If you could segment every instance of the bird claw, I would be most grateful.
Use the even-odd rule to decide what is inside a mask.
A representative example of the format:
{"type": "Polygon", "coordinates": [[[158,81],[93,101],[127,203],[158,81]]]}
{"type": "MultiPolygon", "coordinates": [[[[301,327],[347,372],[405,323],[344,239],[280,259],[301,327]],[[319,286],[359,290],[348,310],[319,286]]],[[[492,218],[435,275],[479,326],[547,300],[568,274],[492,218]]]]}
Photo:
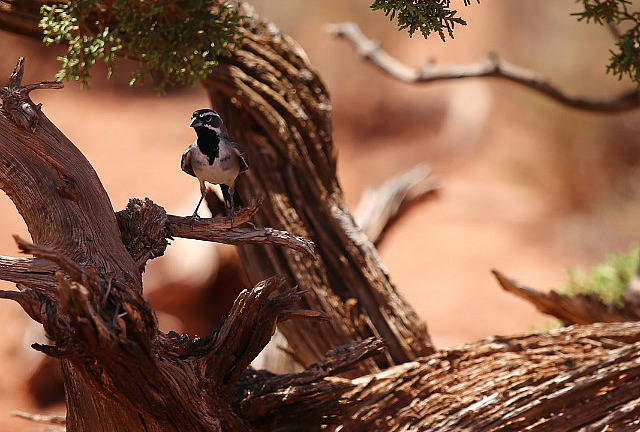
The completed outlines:
{"type": "Polygon", "coordinates": [[[193,227],[196,221],[198,221],[202,218],[196,214],[198,213],[195,213],[189,217],[191,226],[193,230],[193,227]]]}
{"type": "Polygon", "coordinates": [[[233,228],[234,224],[234,213],[232,209],[229,216],[231,228],[233,228]]]}

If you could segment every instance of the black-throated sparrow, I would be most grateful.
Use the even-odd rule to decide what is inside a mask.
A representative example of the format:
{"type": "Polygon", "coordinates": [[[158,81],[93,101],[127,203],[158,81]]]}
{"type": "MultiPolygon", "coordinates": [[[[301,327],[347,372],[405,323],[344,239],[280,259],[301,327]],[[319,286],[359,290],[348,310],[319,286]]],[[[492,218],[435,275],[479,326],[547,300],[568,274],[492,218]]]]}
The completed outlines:
{"type": "Polygon", "coordinates": [[[206,192],[205,182],[220,184],[225,201],[230,207],[230,219],[233,226],[234,198],[234,184],[239,173],[248,169],[248,163],[246,151],[238,144],[230,140],[226,129],[220,116],[214,111],[210,109],[201,109],[194,112],[191,119],[190,127],[194,127],[198,139],[182,154],[181,165],[182,170],[188,174],[198,178],[200,185],[201,196],[192,217],[197,218],[197,213],[206,192]]]}

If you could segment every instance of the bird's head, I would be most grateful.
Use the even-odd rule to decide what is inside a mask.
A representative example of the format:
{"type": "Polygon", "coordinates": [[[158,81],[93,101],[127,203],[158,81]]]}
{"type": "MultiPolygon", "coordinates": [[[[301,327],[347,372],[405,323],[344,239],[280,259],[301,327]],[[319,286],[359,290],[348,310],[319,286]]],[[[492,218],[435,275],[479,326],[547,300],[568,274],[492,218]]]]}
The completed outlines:
{"type": "Polygon", "coordinates": [[[192,114],[190,126],[197,130],[195,131],[205,129],[217,132],[215,133],[220,133],[223,122],[219,114],[214,111],[210,109],[199,109],[192,114]]]}

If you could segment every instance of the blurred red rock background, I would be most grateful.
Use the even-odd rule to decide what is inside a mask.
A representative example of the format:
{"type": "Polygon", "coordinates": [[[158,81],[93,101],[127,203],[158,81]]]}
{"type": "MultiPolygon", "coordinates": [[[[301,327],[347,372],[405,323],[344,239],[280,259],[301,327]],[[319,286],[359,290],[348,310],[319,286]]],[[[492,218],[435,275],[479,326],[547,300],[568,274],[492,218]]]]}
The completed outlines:
{"type": "MultiPolygon", "coordinates": [[[[516,64],[536,70],[571,93],[597,97],[614,96],[632,86],[604,73],[613,39],[605,28],[579,23],[569,14],[579,7],[573,2],[515,2],[500,0],[458,8],[470,25],[456,28],[455,39],[442,43],[436,35],[427,41],[418,35],[410,38],[380,13],[369,11],[370,1],[254,0],[257,11],[298,40],[325,81],[331,93],[340,179],[349,205],[354,209],[364,188],[374,186],[420,162],[428,162],[444,184],[437,198],[419,203],[394,225],[380,246],[380,254],[398,288],[425,320],[439,348],[493,335],[526,332],[546,319],[529,305],[503,292],[489,274],[492,267],[540,289],[562,285],[566,265],[591,266],[614,250],[625,251],[639,240],[640,111],[612,115],[575,111],[518,86],[493,79],[458,80],[420,86],[398,83],[364,63],[347,43],[325,34],[326,23],[355,20],[369,37],[380,40],[387,51],[413,67],[433,59],[440,65],[478,63],[491,51],[516,64]]],[[[128,87],[132,63],[120,62],[116,79],[107,82],[104,68],[96,67],[90,90],[82,90],[77,83],[65,83],[65,90],[33,92],[32,99],[43,104],[44,113],[80,148],[98,172],[116,210],[123,209],[130,197],[150,198],[173,214],[190,214],[198,196],[197,182],[179,170],[179,156],[195,137],[187,122],[193,110],[209,105],[204,91],[198,87],[171,89],[165,97],[156,96],[152,85],[128,87]]],[[[63,411],[62,403],[40,407],[29,389],[29,380],[42,357],[28,346],[43,336],[14,302],[0,302],[0,431],[38,430],[41,426],[8,416],[12,409],[35,412],[63,411]]],[[[163,328],[181,330],[189,324],[171,316],[171,304],[183,300],[158,294],[168,285],[186,290],[208,278],[234,279],[213,263],[210,273],[197,270],[205,262],[233,262],[233,250],[183,241],[170,247],[166,257],[157,259],[147,268],[145,288],[165,312],[160,314],[163,328]]],[[[25,83],[54,79],[63,50],[0,31],[0,82],[12,72],[18,55],[27,57],[25,83]]],[[[9,199],[0,193],[0,255],[18,255],[11,234],[29,237],[26,228],[9,199]]],[[[12,289],[11,284],[1,283],[1,289],[12,289]]]]}

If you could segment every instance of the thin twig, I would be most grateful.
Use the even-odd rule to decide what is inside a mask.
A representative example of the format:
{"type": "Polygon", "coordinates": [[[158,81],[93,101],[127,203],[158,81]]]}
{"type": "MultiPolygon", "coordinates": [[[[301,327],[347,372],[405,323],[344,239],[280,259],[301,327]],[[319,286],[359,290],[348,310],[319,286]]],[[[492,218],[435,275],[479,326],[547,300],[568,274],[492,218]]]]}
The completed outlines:
{"type": "Polygon", "coordinates": [[[11,416],[30,420],[35,422],[42,423],[48,423],[53,424],[62,425],[66,424],[66,415],[61,413],[62,414],[38,414],[28,413],[20,411],[12,411],[11,416]]]}
{"type": "Polygon", "coordinates": [[[492,53],[488,54],[485,60],[476,64],[464,65],[459,65],[437,68],[430,62],[419,68],[412,68],[402,63],[381,49],[380,44],[367,38],[361,31],[357,24],[350,22],[326,26],[328,33],[348,40],[362,57],[390,76],[404,82],[411,83],[428,83],[446,80],[468,78],[488,77],[499,78],[516,83],[538,92],[560,103],[576,109],[604,112],[617,112],[635,109],[640,106],[640,90],[634,89],[613,98],[605,99],[594,99],[571,95],[552,83],[545,77],[531,70],[512,64],[492,53]]]}

